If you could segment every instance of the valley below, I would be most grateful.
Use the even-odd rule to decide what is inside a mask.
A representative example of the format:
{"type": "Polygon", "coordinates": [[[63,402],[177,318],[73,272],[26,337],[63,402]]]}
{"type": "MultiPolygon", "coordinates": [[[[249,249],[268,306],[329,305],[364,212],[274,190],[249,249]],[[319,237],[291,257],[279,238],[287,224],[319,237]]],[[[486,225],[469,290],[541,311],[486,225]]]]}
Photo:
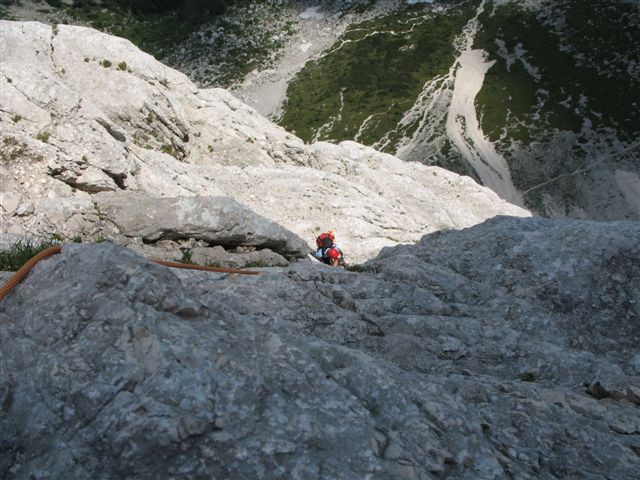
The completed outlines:
{"type": "MultiPolygon", "coordinates": [[[[307,142],[354,140],[408,161],[439,166],[469,176],[494,190],[503,198],[546,217],[605,219],[640,219],[640,121],[637,100],[640,96],[640,56],[636,47],[640,34],[640,5],[634,0],[597,0],[592,2],[532,0],[521,2],[502,0],[387,1],[315,1],[272,0],[265,2],[237,2],[222,16],[197,27],[193,33],[163,49],[159,58],[191,77],[198,85],[227,87],[239,98],[307,142]]],[[[82,18],[68,6],[64,19],[82,18]]]]}

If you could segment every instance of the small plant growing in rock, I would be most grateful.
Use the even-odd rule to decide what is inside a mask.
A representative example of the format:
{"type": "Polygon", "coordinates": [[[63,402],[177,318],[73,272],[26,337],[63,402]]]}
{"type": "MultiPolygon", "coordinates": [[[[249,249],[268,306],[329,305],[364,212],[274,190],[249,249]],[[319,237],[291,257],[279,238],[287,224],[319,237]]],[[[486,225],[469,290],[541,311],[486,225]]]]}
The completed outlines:
{"type": "Polygon", "coordinates": [[[189,250],[183,250],[182,253],[182,257],[179,261],[180,263],[189,264],[195,264],[192,260],[192,252],[189,250]]]}
{"type": "Polygon", "coordinates": [[[55,36],[57,35],[59,30],[58,29],[58,25],[57,23],[53,23],[52,26],[52,30],[53,36],[55,36]]]}
{"type": "Polygon", "coordinates": [[[210,153],[213,153],[213,147],[210,145],[209,144],[207,148],[210,153]]]}
{"type": "Polygon", "coordinates": [[[14,244],[6,251],[0,252],[0,271],[16,271],[35,255],[44,250],[54,245],[61,243],[61,240],[53,237],[49,240],[41,240],[37,241],[29,240],[21,240],[14,244]]]}
{"type": "Polygon", "coordinates": [[[255,261],[250,261],[244,264],[245,265],[241,268],[264,268],[269,266],[268,264],[263,261],[259,260],[253,260],[255,261]]]}
{"type": "Polygon", "coordinates": [[[126,62],[123,61],[118,64],[118,69],[122,71],[126,71],[127,70],[127,66],[126,62]]]}
{"type": "Polygon", "coordinates": [[[18,114],[14,116],[13,115],[12,119],[14,123],[16,123],[20,121],[23,117],[20,115],[18,114]]]}
{"type": "Polygon", "coordinates": [[[370,267],[360,264],[356,264],[350,265],[352,264],[345,266],[345,270],[352,272],[363,273],[370,272],[374,272],[374,268],[370,267]]]}
{"type": "Polygon", "coordinates": [[[84,62],[88,63],[90,60],[88,57],[85,57],[84,60],[84,62]]]}
{"type": "Polygon", "coordinates": [[[168,154],[174,157],[177,157],[177,153],[173,145],[165,144],[161,147],[160,151],[164,153],[168,154]]]}
{"type": "Polygon", "coordinates": [[[49,139],[50,135],[50,133],[48,132],[41,132],[37,134],[36,139],[42,142],[47,143],[49,139]]]}
{"type": "Polygon", "coordinates": [[[108,59],[104,59],[101,63],[101,64],[104,68],[108,68],[112,66],[112,64],[108,59]]]}
{"type": "Polygon", "coordinates": [[[19,142],[16,138],[12,137],[3,137],[2,143],[7,148],[0,152],[0,162],[4,162],[11,161],[15,159],[24,154],[27,149],[27,145],[19,142]]]}

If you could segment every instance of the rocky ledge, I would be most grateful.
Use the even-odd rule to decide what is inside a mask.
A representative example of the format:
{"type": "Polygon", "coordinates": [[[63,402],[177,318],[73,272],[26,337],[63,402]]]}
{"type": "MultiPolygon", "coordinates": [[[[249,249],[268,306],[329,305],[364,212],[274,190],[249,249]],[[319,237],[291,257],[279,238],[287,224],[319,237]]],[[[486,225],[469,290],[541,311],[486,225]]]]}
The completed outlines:
{"type": "Polygon", "coordinates": [[[601,223],[501,217],[462,231],[448,231],[425,236],[418,245],[387,248],[356,273],[303,262],[252,278],[163,268],[113,244],[66,246],[61,254],[44,261],[0,305],[0,336],[2,340],[0,476],[18,479],[75,478],[436,479],[540,479],[585,478],[637,479],[640,457],[640,223],[601,223]]]}

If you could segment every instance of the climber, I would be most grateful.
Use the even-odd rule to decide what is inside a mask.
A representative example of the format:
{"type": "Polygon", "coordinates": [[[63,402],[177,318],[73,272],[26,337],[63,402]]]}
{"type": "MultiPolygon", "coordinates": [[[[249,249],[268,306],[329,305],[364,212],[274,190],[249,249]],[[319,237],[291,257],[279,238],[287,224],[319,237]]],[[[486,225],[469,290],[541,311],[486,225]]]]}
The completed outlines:
{"type": "Polygon", "coordinates": [[[316,258],[326,264],[335,267],[341,265],[346,268],[347,264],[344,258],[344,255],[342,251],[335,242],[335,236],[333,231],[329,230],[328,232],[320,234],[316,239],[317,250],[316,253],[316,258]]]}

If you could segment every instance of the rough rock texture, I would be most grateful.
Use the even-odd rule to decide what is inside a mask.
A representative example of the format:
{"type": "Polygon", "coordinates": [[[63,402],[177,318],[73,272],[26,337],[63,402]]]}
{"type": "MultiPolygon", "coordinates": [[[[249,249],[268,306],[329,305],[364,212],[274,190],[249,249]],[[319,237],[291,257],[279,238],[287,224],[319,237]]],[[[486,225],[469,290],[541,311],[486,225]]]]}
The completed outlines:
{"type": "Polygon", "coordinates": [[[382,246],[418,240],[424,234],[438,229],[467,227],[499,214],[527,216],[528,212],[500,200],[494,193],[468,179],[440,169],[402,161],[351,142],[336,145],[320,143],[309,146],[267,120],[223,89],[198,90],[185,76],[139,51],[130,42],[81,27],[0,21],[0,39],[0,181],[2,185],[0,219],[3,233],[106,237],[95,211],[95,195],[133,191],[150,198],[171,197],[229,196],[292,231],[311,244],[320,229],[334,228],[350,259],[357,261],[373,257],[382,246]]]}
{"type": "MultiPolygon", "coordinates": [[[[200,264],[236,267],[251,266],[286,266],[291,259],[304,257],[312,251],[303,239],[277,224],[259,215],[228,197],[204,197],[154,198],[131,192],[107,193],[93,196],[91,200],[71,198],[58,202],[43,200],[36,202],[34,209],[44,213],[53,228],[71,214],[81,236],[92,237],[101,242],[108,238],[130,248],[148,258],[167,260],[184,260],[200,264]]],[[[10,234],[0,234],[0,251],[8,250],[17,243],[37,245],[52,240],[46,236],[10,234]]]]}
{"type": "Polygon", "coordinates": [[[209,245],[205,242],[190,239],[186,241],[171,241],[165,240],[149,245],[142,243],[129,243],[127,247],[147,258],[161,260],[189,262],[194,264],[235,268],[254,267],[281,267],[289,265],[291,256],[286,257],[267,248],[260,248],[240,246],[234,248],[224,247],[219,245],[213,246],[209,245]]]}
{"type": "Polygon", "coordinates": [[[0,337],[2,341],[0,475],[9,478],[104,478],[479,479],[637,478],[640,460],[640,224],[557,221],[501,217],[469,229],[428,235],[418,245],[387,248],[359,274],[304,262],[257,277],[228,276],[162,268],[112,244],[67,246],[61,254],[39,264],[25,281],[0,304],[0,337]]]}
{"type": "Polygon", "coordinates": [[[107,194],[95,197],[95,207],[103,223],[111,223],[118,233],[112,236],[139,239],[146,243],[154,243],[160,240],[176,240],[191,239],[203,241],[207,244],[227,247],[244,246],[267,248],[288,256],[302,257],[311,252],[304,240],[279,225],[260,216],[228,197],[150,198],[132,194],[119,195],[107,194]]]}

